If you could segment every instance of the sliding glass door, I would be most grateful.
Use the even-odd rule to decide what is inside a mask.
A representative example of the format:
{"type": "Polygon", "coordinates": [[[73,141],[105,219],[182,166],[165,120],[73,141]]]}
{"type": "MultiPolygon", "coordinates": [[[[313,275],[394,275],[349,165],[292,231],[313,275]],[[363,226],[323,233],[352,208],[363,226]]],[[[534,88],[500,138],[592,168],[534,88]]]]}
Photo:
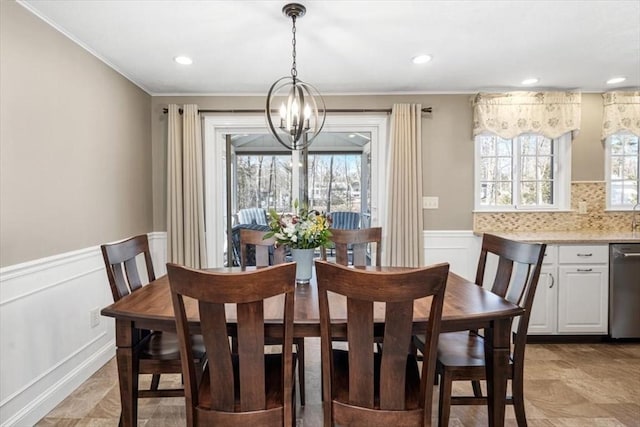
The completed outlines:
{"type": "Polygon", "coordinates": [[[301,192],[306,172],[308,207],[328,213],[343,211],[359,213],[362,227],[375,225],[379,218],[380,210],[377,204],[384,180],[383,168],[376,167],[381,158],[374,149],[380,142],[382,131],[386,136],[386,118],[374,118],[374,124],[341,126],[325,131],[318,136],[308,150],[305,170],[304,153],[297,151],[289,151],[276,142],[254,118],[246,123],[255,123],[255,128],[242,123],[242,118],[237,118],[239,125],[231,125],[216,117],[205,117],[205,205],[209,266],[214,267],[233,263],[232,251],[227,250],[233,245],[231,232],[244,222],[260,223],[253,215],[257,212],[254,208],[267,212],[274,208],[277,212],[291,212],[295,201],[302,203],[305,194],[301,192]]]}

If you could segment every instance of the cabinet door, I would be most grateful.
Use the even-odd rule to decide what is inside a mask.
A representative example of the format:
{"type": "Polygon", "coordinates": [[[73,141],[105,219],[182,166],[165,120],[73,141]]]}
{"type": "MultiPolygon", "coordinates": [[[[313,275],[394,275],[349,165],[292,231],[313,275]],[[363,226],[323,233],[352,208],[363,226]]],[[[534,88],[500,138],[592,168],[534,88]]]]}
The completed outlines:
{"type": "Polygon", "coordinates": [[[543,267],[540,274],[528,327],[528,334],[532,335],[541,334],[552,334],[556,332],[557,304],[557,292],[558,286],[555,267],[543,267]]]}
{"type": "Polygon", "coordinates": [[[608,325],[607,320],[608,294],[608,271],[607,266],[585,264],[559,267],[558,316],[558,333],[599,333],[606,334],[608,325]]]}

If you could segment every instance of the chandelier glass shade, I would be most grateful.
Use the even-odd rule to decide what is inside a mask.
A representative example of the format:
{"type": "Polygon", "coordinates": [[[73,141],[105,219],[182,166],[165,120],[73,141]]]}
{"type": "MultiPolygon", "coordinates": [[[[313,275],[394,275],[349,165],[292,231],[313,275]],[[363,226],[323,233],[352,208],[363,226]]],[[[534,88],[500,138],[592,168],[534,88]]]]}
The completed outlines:
{"type": "Polygon", "coordinates": [[[299,150],[307,148],[322,130],[326,116],[326,111],[324,101],[318,90],[312,85],[304,82],[297,78],[296,59],[296,19],[304,15],[307,9],[302,5],[293,3],[283,6],[283,13],[292,19],[293,46],[291,76],[282,77],[275,81],[269,90],[267,96],[265,113],[270,132],[278,142],[290,150],[299,150]]]}

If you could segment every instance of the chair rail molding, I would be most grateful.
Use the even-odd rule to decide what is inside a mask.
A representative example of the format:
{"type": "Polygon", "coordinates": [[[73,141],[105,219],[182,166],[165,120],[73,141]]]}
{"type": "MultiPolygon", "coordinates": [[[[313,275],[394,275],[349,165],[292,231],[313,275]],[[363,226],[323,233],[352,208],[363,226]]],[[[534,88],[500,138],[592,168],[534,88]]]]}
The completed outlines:
{"type": "Polygon", "coordinates": [[[481,242],[481,237],[474,235],[473,230],[423,230],[423,245],[425,265],[433,264],[443,262],[449,262],[451,271],[469,280],[473,280],[475,277],[478,257],[480,252],[481,242]]]}
{"type": "MultiPolygon", "coordinates": [[[[113,303],[99,245],[1,268],[0,277],[0,426],[34,425],[115,355],[115,331],[113,319],[99,316],[99,324],[92,326],[91,313],[113,303]]],[[[151,232],[149,238],[154,265],[159,275],[166,273],[166,232],[151,232]]]]}

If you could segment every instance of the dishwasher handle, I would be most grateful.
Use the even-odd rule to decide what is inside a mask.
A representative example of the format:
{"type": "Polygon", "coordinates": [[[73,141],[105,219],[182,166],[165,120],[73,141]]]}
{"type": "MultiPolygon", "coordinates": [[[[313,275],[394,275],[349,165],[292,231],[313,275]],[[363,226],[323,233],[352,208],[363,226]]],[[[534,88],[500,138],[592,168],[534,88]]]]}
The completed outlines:
{"type": "Polygon", "coordinates": [[[624,258],[631,257],[640,257],[640,253],[620,253],[624,258]]]}

